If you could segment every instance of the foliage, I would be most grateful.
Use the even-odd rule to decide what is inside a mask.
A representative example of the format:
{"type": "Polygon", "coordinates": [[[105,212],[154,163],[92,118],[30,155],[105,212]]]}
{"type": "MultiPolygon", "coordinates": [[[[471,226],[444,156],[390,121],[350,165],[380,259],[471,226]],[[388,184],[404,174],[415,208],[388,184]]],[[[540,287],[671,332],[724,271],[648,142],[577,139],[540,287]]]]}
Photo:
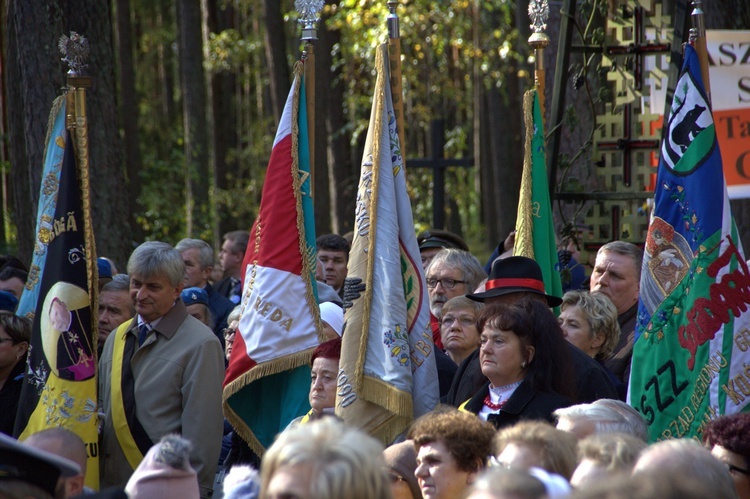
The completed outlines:
{"type": "MultiPolygon", "coordinates": [[[[508,60],[524,61],[525,56],[514,51],[518,36],[513,26],[515,3],[505,0],[490,3],[473,0],[438,2],[423,0],[401,0],[398,10],[401,25],[403,78],[406,110],[406,158],[428,157],[431,120],[442,118],[445,122],[446,137],[445,158],[473,157],[474,73],[485,88],[503,88],[510,66],[508,60]],[[479,25],[475,24],[474,8],[479,8],[479,25]]],[[[176,67],[176,23],[173,3],[166,0],[134,0],[137,29],[136,69],[144,171],[141,176],[143,212],[137,216],[148,237],[175,240],[183,236],[184,188],[180,167],[183,161],[179,82],[176,67]],[[171,97],[174,112],[164,112],[171,97]]],[[[227,159],[232,168],[211,190],[212,200],[221,216],[249,226],[258,208],[263,178],[275,130],[268,102],[269,76],[265,59],[261,0],[220,0],[219,7],[234,10],[234,26],[211,35],[206,49],[205,69],[211,73],[224,72],[237,77],[233,101],[236,112],[238,140],[227,159]]],[[[342,42],[334,48],[334,63],[341,67],[346,90],[343,105],[349,123],[337,133],[347,134],[355,151],[366,133],[374,83],[374,58],[377,45],[387,40],[387,6],[384,0],[344,0],[326,5],[327,28],[339,30],[342,42]]],[[[468,240],[482,240],[477,169],[454,168],[447,170],[446,188],[468,240]]],[[[432,173],[426,169],[407,172],[417,229],[430,227],[432,218],[432,173]]],[[[290,68],[297,56],[299,30],[292,0],[280,0],[285,13],[290,68]]]]}
{"type": "MultiPolygon", "coordinates": [[[[506,1],[491,3],[465,0],[450,2],[437,2],[422,0],[402,1],[397,12],[400,18],[403,80],[407,121],[406,126],[406,158],[431,156],[429,140],[432,119],[445,120],[446,142],[444,153],[445,158],[472,157],[473,86],[472,73],[476,64],[480,69],[481,84],[488,88],[492,86],[501,87],[506,76],[504,61],[510,57],[521,58],[511,50],[517,36],[512,28],[513,4],[506,1]],[[480,26],[474,25],[473,9],[480,5],[480,26]]],[[[341,57],[347,63],[347,109],[352,117],[352,144],[358,144],[360,134],[365,134],[371,102],[375,48],[387,39],[386,19],[388,12],[386,2],[370,0],[343,0],[331,8],[331,26],[342,32],[341,57]]],[[[446,192],[455,202],[459,211],[460,225],[469,239],[480,239],[482,234],[476,169],[452,168],[446,174],[446,192]]],[[[428,170],[413,170],[408,172],[416,226],[420,230],[430,227],[432,222],[432,172],[428,170]]]]}

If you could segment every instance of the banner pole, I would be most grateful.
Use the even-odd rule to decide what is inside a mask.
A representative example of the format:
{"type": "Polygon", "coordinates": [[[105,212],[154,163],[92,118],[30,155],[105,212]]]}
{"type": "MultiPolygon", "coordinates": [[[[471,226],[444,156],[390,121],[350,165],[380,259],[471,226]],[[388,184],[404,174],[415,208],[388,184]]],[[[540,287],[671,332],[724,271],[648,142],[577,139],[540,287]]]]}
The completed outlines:
{"type": "Polygon", "coordinates": [[[396,119],[402,159],[405,158],[405,132],[402,78],[401,51],[400,28],[400,22],[397,14],[398,0],[388,0],[387,4],[389,11],[387,19],[387,24],[389,36],[388,49],[388,55],[390,67],[390,83],[393,107],[396,119]]]}
{"type": "Polygon", "coordinates": [[[535,85],[541,110],[542,120],[544,123],[546,114],[545,91],[545,80],[546,72],[544,64],[544,50],[550,43],[550,38],[544,31],[546,28],[546,22],[549,17],[549,6],[547,0],[532,0],[529,2],[528,13],[532,23],[530,26],[533,31],[533,33],[527,41],[534,50],[535,64],[534,75],[535,85]]]}
{"type": "Polygon", "coordinates": [[[306,44],[301,57],[304,64],[305,95],[306,101],[308,132],[308,144],[311,182],[310,183],[311,195],[314,199],[314,191],[315,185],[314,176],[316,171],[315,162],[315,56],[313,43],[318,40],[317,35],[317,24],[320,20],[319,13],[324,5],[324,0],[297,0],[294,5],[300,16],[298,21],[302,26],[302,34],[300,40],[306,44]]]}
{"type": "Polygon", "coordinates": [[[693,0],[693,4],[694,8],[691,15],[693,26],[691,30],[691,42],[696,51],[700,64],[701,74],[709,104],[711,104],[711,91],[706,37],[705,18],[702,8],[702,0],[693,0]]]}
{"type": "MultiPolygon", "coordinates": [[[[70,37],[62,36],[59,42],[59,48],[70,68],[67,74],[67,107],[66,124],[73,138],[79,184],[81,192],[83,213],[85,250],[90,304],[92,312],[98,310],[98,271],[93,224],[91,214],[89,164],[88,123],[86,100],[87,89],[92,87],[93,77],[84,74],[83,69],[87,66],[86,61],[89,55],[89,43],[86,38],[72,31],[70,37]]],[[[91,313],[92,331],[98,331],[98,320],[96,314],[91,313]]],[[[96,346],[98,336],[94,333],[93,338],[96,346]]]]}

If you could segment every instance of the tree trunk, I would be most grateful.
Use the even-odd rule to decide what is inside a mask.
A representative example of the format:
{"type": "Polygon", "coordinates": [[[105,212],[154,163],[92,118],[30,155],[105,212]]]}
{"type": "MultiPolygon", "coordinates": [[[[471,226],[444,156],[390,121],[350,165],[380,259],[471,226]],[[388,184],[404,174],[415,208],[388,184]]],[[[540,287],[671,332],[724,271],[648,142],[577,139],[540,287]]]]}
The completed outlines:
{"type": "Polygon", "coordinates": [[[63,33],[75,31],[89,39],[90,49],[90,58],[87,70],[94,78],[94,86],[87,93],[88,123],[92,214],[98,254],[107,256],[122,264],[127,260],[133,243],[129,233],[121,229],[129,227],[128,190],[115,188],[125,184],[122,144],[117,121],[116,86],[115,77],[116,71],[110,3],[99,0],[80,0],[65,4],[63,33]]]}
{"type": "MultiPolygon", "coordinates": [[[[4,166],[10,164],[8,144],[6,140],[0,140],[0,163],[3,167],[0,173],[0,184],[2,204],[1,214],[3,227],[0,231],[0,247],[7,248],[8,236],[6,229],[10,220],[11,220],[9,190],[8,191],[9,176],[7,170],[4,166]]],[[[8,137],[8,128],[6,118],[6,73],[5,66],[7,38],[4,34],[7,30],[3,29],[0,33],[0,137],[8,137]]],[[[0,8],[0,26],[7,27],[6,8],[0,8]]]]}
{"type": "Polygon", "coordinates": [[[30,263],[32,253],[46,132],[50,106],[64,84],[64,69],[56,48],[58,39],[62,31],[62,14],[55,4],[42,0],[12,0],[8,5],[7,31],[8,39],[7,75],[11,170],[11,180],[14,202],[13,218],[18,230],[18,248],[19,258],[30,263]]]}
{"type": "MultiPolygon", "coordinates": [[[[169,130],[177,118],[177,113],[174,92],[175,87],[174,76],[174,56],[171,43],[162,43],[159,47],[159,79],[162,85],[162,94],[163,126],[169,130]]],[[[160,29],[166,30],[172,19],[169,2],[165,0],[160,2],[160,11],[158,17],[158,24],[160,29]]],[[[169,154],[167,150],[163,150],[163,155],[169,154]]]]}
{"type": "Polygon", "coordinates": [[[338,233],[337,218],[335,212],[336,188],[330,185],[331,172],[335,163],[330,159],[331,149],[334,140],[328,127],[335,109],[331,100],[338,98],[340,107],[341,94],[336,94],[330,84],[335,78],[331,71],[333,65],[332,52],[334,45],[339,40],[337,32],[332,32],[327,29],[327,18],[323,18],[319,24],[318,39],[315,43],[316,81],[316,136],[315,191],[316,234],[338,233]]]}
{"type": "MultiPolygon", "coordinates": [[[[230,187],[227,177],[230,173],[236,174],[239,167],[235,156],[230,153],[238,144],[238,138],[237,129],[235,124],[237,119],[235,91],[237,78],[235,74],[228,71],[220,70],[212,73],[209,77],[209,98],[210,104],[209,111],[212,117],[212,128],[210,136],[213,144],[212,151],[212,165],[215,171],[213,175],[218,189],[226,189],[230,187]]],[[[237,27],[235,10],[229,4],[220,9],[217,0],[206,0],[206,19],[210,33],[220,33],[225,30],[237,27]]],[[[215,227],[215,240],[220,243],[218,235],[235,229],[236,221],[229,216],[227,210],[221,210],[218,214],[218,223],[215,227]]]]}
{"type": "Polygon", "coordinates": [[[110,4],[96,0],[81,0],[74,4],[25,0],[10,2],[8,22],[8,82],[10,133],[10,150],[15,211],[14,220],[17,226],[19,255],[24,261],[30,261],[33,244],[48,115],[51,104],[64,85],[66,69],[57,50],[57,42],[61,34],[75,31],[89,39],[90,53],[87,70],[94,78],[94,86],[87,94],[92,215],[99,253],[123,262],[129,253],[130,242],[128,232],[121,229],[128,226],[128,212],[125,200],[126,190],[110,188],[124,184],[122,153],[116,121],[111,118],[117,115],[115,102],[116,90],[110,4]]]}
{"type": "Polygon", "coordinates": [[[205,75],[203,65],[200,0],[177,0],[177,11],[179,38],[179,59],[181,86],[183,99],[183,125],[185,161],[186,217],[186,237],[199,237],[209,229],[208,207],[210,178],[208,164],[208,132],[206,122],[207,103],[205,75]]]}
{"type": "Polygon", "coordinates": [[[322,181],[325,181],[330,195],[329,207],[331,232],[343,234],[353,229],[354,204],[359,176],[359,166],[351,146],[351,135],[347,126],[348,121],[344,108],[345,85],[343,71],[344,66],[340,60],[340,50],[333,59],[334,47],[342,41],[340,31],[329,29],[329,23],[323,20],[319,31],[320,47],[317,57],[321,68],[318,89],[324,100],[319,109],[325,113],[325,136],[327,137],[325,169],[318,168],[322,181]]]}
{"type": "Polygon", "coordinates": [[[124,141],[125,172],[127,176],[128,205],[131,236],[135,241],[141,241],[143,237],[141,226],[137,222],[134,214],[140,211],[138,202],[141,191],[141,183],[138,178],[142,167],[142,160],[140,152],[140,142],[138,134],[138,113],[133,111],[138,109],[138,102],[136,94],[130,0],[116,0],[116,41],[119,66],[120,110],[124,141]]]}
{"type": "Polygon", "coordinates": [[[290,74],[287,59],[284,22],[282,11],[282,2],[278,0],[263,0],[263,14],[265,21],[265,46],[271,92],[272,111],[277,127],[290,89],[290,74]]]}

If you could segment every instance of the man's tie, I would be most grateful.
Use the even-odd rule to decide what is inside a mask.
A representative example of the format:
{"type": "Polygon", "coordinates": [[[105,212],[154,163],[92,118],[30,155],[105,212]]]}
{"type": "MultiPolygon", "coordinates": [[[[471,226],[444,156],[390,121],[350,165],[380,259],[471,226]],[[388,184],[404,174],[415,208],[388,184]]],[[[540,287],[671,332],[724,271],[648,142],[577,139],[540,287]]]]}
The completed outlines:
{"type": "Polygon", "coordinates": [[[150,324],[146,323],[141,323],[138,327],[139,332],[138,336],[139,346],[143,344],[147,337],[151,329],[151,328],[150,324]]]}
{"type": "Polygon", "coordinates": [[[240,293],[240,280],[235,278],[230,278],[232,284],[230,293],[229,298],[233,303],[238,304],[240,301],[241,296],[240,293]]]}

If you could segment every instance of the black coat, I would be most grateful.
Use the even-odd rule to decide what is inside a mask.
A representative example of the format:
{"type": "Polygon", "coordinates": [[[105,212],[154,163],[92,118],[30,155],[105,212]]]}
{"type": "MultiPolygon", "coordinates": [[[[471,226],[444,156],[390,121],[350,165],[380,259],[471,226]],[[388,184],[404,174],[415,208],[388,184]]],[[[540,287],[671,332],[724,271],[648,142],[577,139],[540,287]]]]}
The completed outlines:
{"type": "Polygon", "coordinates": [[[619,380],[627,385],[629,381],[631,368],[631,363],[635,338],[635,330],[638,308],[638,302],[632,306],[632,307],[622,314],[618,316],[618,322],[621,332],[619,340],[610,357],[605,360],[604,364],[619,380]]]}
{"type": "Polygon", "coordinates": [[[24,357],[16,363],[0,391],[0,432],[12,436],[23,383],[26,365],[26,358],[24,357]]]}
{"type": "MultiPolygon", "coordinates": [[[[575,403],[589,403],[602,398],[619,399],[618,393],[605,369],[596,361],[571,344],[566,342],[568,346],[569,356],[573,367],[576,384],[577,398],[575,403]]],[[[467,357],[458,368],[451,387],[445,399],[446,403],[457,407],[472,396],[488,381],[481,371],[479,360],[479,348],[467,357]]]]}
{"type": "MultiPolygon", "coordinates": [[[[498,429],[511,426],[523,420],[541,420],[554,422],[553,412],[557,409],[573,405],[570,400],[558,394],[550,392],[537,392],[532,387],[530,381],[524,380],[513,393],[497,414],[490,414],[487,421],[491,423],[498,429]]],[[[474,396],[461,406],[462,410],[478,414],[484,404],[484,400],[489,392],[489,381],[474,396]]]]}

